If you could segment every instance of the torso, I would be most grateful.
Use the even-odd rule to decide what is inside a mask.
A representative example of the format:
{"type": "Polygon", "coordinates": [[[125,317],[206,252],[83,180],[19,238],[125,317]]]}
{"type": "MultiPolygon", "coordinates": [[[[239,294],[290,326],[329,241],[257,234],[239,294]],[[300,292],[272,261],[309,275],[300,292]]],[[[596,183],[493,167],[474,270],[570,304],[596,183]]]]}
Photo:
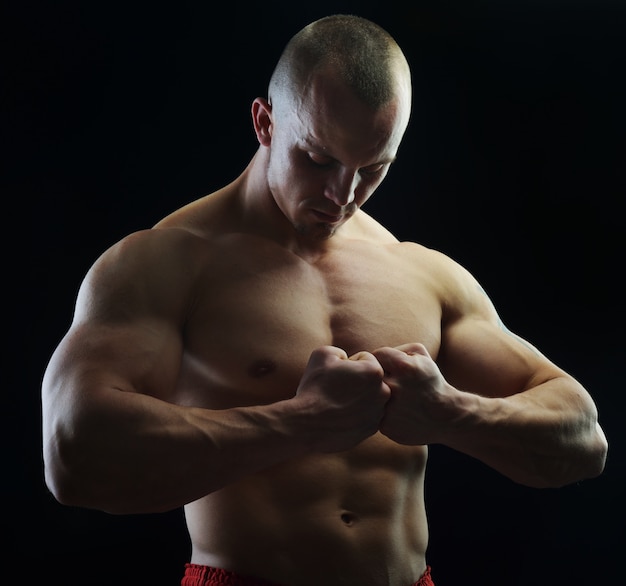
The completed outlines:
{"type": "MultiPolygon", "coordinates": [[[[440,342],[441,300],[428,271],[428,261],[415,262],[428,251],[387,238],[333,237],[334,245],[318,258],[306,260],[266,238],[243,233],[223,233],[210,237],[211,253],[206,257],[185,332],[185,351],[176,402],[215,409],[275,402],[293,396],[312,349],[325,345],[339,346],[349,354],[420,340],[436,358],[440,342]]],[[[185,510],[193,548],[191,562],[222,567],[291,586],[360,584],[405,586],[415,581],[424,570],[428,536],[423,497],[426,446],[400,446],[378,433],[347,453],[313,455],[264,470],[188,505],[185,510]]]]}

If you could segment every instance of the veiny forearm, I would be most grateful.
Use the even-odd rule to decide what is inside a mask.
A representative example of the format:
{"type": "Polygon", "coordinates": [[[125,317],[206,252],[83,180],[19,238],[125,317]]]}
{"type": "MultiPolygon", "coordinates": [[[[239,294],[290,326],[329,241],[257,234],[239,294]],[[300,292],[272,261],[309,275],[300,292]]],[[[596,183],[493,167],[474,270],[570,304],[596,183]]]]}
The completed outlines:
{"type": "Polygon", "coordinates": [[[64,504],[98,509],[121,514],[165,511],[181,506],[244,476],[297,455],[306,448],[292,436],[287,442],[279,421],[287,403],[219,411],[176,406],[141,394],[110,390],[90,394],[89,400],[74,402],[71,414],[60,409],[46,410],[49,414],[44,420],[44,453],[47,483],[56,498],[64,504]]]}
{"type": "Polygon", "coordinates": [[[452,427],[448,430],[442,443],[475,457],[515,481],[525,485],[537,487],[558,487],[599,475],[603,470],[607,449],[606,439],[598,423],[596,408],[584,389],[575,381],[565,378],[557,378],[522,393],[502,398],[488,398],[466,393],[459,393],[462,414],[452,427]]]}

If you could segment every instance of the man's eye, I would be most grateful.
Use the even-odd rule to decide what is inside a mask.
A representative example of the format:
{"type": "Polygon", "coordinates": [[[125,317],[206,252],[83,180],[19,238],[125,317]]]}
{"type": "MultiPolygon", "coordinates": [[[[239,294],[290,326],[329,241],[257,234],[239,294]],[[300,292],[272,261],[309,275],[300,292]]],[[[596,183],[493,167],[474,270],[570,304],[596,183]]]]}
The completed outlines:
{"type": "Polygon", "coordinates": [[[377,174],[381,172],[384,166],[384,164],[379,164],[368,167],[366,167],[360,170],[361,174],[369,175],[373,175],[377,174]]]}
{"type": "Polygon", "coordinates": [[[309,151],[308,156],[309,160],[318,166],[325,166],[329,165],[332,161],[330,158],[316,153],[310,152],[309,151]]]}

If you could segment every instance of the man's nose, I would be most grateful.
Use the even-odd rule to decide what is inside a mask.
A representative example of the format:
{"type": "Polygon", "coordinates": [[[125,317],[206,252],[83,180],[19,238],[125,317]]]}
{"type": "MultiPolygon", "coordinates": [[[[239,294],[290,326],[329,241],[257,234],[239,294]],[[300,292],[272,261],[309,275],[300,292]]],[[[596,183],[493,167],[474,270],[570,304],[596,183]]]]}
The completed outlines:
{"type": "Polygon", "coordinates": [[[325,196],[339,206],[345,206],[353,202],[355,198],[355,192],[358,180],[357,175],[358,174],[347,171],[340,172],[327,185],[325,191],[325,196]]]}

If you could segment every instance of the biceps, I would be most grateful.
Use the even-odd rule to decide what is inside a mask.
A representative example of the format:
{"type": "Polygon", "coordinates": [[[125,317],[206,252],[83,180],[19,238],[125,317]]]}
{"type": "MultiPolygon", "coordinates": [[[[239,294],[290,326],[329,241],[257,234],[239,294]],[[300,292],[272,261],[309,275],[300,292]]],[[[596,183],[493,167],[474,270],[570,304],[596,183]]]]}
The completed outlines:
{"type": "Polygon", "coordinates": [[[93,388],[112,389],[147,394],[166,400],[171,398],[174,391],[180,368],[182,348],[181,337],[165,324],[145,322],[130,325],[116,326],[81,325],[70,331],[59,348],[59,356],[57,362],[57,372],[61,379],[67,378],[66,382],[80,387],[81,392],[93,388]]]}
{"type": "Polygon", "coordinates": [[[513,395],[557,376],[561,373],[534,347],[499,324],[480,319],[464,318],[444,328],[442,335],[442,343],[438,359],[440,369],[450,384],[461,390],[489,397],[501,397],[513,395]]]}

